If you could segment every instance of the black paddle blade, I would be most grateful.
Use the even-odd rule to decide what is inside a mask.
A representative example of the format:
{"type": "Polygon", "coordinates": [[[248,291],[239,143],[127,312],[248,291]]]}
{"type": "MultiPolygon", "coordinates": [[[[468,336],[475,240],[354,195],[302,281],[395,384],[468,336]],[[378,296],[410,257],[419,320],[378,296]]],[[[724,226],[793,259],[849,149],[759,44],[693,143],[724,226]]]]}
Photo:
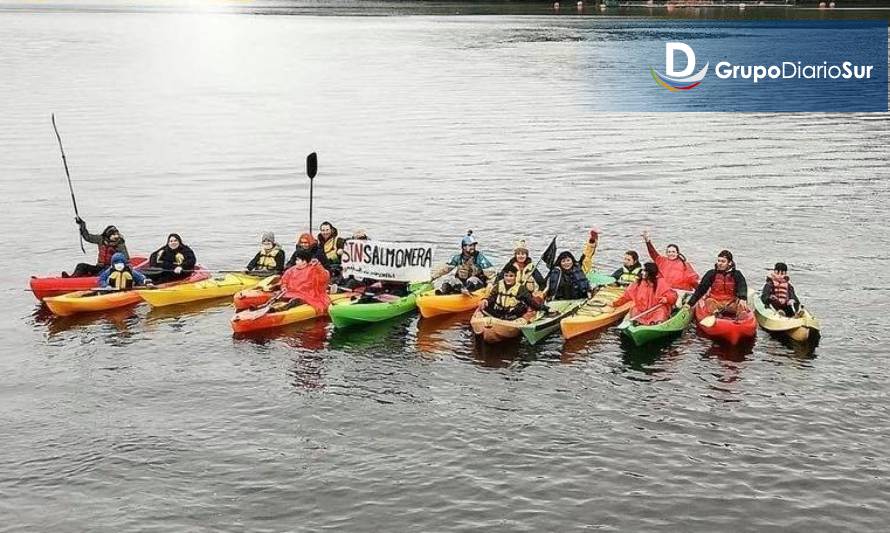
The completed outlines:
{"type": "Polygon", "coordinates": [[[307,156],[306,163],[306,172],[309,179],[313,179],[317,173],[317,156],[316,152],[312,152],[307,156]]]}

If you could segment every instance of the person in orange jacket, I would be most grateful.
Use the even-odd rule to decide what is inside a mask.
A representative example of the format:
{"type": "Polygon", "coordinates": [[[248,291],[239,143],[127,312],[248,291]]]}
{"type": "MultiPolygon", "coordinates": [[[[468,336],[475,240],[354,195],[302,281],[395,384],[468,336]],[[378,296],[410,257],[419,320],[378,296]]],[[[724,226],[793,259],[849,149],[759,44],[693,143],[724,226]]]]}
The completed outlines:
{"type": "Polygon", "coordinates": [[[667,280],[660,276],[658,266],[654,263],[648,262],[643,265],[639,279],[628,287],[622,296],[612,302],[609,308],[619,307],[629,302],[633,302],[633,307],[630,312],[630,316],[636,316],[655,307],[655,309],[638,318],[637,323],[646,325],[659,323],[668,319],[671,315],[673,307],[676,303],[678,296],[675,290],[670,285],[667,280]]]}
{"type": "Polygon", "coordinates": [[[330,303],[328,292],[328,284],[330,280],[330,274],[313,255],[308,249],[297,249],[293,255],[294,265],[285,271],[281,278],[281,300],[289,301],[287,308],[303,303],[311,305],[319,315],[326,314],[330,303]]]}
{"type": "Polygon", "coordinates": [[[668,244],[664,255],[660,255],[651,241],[649,231],[643,231],[642,236],[650,256],[657,266],[661,275],[674,289],[692,291],[696,288],[699,282],[699,275],[681,252],[676,244],[668,244]]]}

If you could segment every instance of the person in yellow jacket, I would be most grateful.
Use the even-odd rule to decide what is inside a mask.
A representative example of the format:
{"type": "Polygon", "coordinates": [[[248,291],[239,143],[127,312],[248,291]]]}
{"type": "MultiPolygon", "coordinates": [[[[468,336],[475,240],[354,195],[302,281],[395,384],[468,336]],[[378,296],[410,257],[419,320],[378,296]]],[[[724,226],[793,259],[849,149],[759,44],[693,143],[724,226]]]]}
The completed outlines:
{"type": "Polygon", "coordinates": [[[480,302],[479,309],[496,318],[507,320],[515,320],[534,310],[546,309],[546,307],[538,302],[527,288],[525,284],[518,282],[517,269],[511,265],[507,265],[502,271],[502,278],[496,282],[488,297],[480,302]]]}
{"type": "Polygon", "coordinates": [[[514,242],[514,254],[504,267],[502,268],[497,277],[497,281],[501,280],[508,267],[512,266],[515,270],[517,279],[517,283],[524,285],[529,291],[533,293],[542,289],[545,283],[545,279],[538,269],[536,264],[532,262],[529,256],[529,250],[525,240],[520,239],[514,242]]]}
{"type": "Polygon", "coordinates": [[[249,263],[246,268],[247,273],[259,276],[269,276],[281,274],[284,270],[285,264],[285,251],[276,243],[274,233],[270,232],[264,232],[261,237],[261,247],[259,251],[249,263]]]}

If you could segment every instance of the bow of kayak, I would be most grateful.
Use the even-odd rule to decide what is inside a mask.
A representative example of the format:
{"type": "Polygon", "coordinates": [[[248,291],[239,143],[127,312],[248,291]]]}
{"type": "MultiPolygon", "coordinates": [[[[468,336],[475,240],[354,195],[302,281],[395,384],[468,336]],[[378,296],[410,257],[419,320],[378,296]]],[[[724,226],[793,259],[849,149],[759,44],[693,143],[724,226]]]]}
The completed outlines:
{"type": "Polygon", "coordinates": [[[692,319],[692,310],[685,306],[674,310],[671,316],[665,321],[655,324],[651,324],[645,325],[628,323],[626,320],[619,325],[619,329],[622,335],[630,340],[637,346],[642,346],[653,341],[681,333],[689,324],[692,319]]]}
{"type": "Polygon", "coordinates": [[[612,310],[611,312],[604,312],[604,308],[609,306],[624,293],[625,288],[614,285],[608,285],[601,288],[589,299],[582,305],[574,315],[566,317],[559,324],[563,337],[569,339],[607,327],[621,320],[633,307],[633,303],[629,302],[612,310]]]}
{"type": "Polygon", "coordinates": [[[421,314],[424,318],[430,318],[441,315],[467,312],[476,309],[481,301],[489,295],[491,288],[486,287],[465,295],[460,293],[443,295],[434,293],[436,291],[427,291],[418,295],[416,304],[421,314]]]}
{"type": "Polygon", "coordinates": [[[520,318],[513,320],[507,320],[499,319],[483,313],[482,311],[478,311],[471,317],[470,324],[475,335],[481,338],[486,342],[493,344],[521,336],[521,328],[529,323],[525,318],[520,318]]]}
{"type": "Polygon", "coordinates": [[[703,299],[696,304],[694,310],[694,317],[699,331],[706,337],[732,345],[738,344],[743,341],[755,338],[757,325],[754,312],[749,310],[748,312],[735,317],[715,316],[714,325],[705,325],[701,323],[704,318],[713,315],[708,310],[703,299]]]}
{"type": "Polygon", "coordinates": [[[561,321],[566,317],[574,313],[585,303],[585,299],[578,299],[576,300],[554,300],[546,303],[551,312],[547,313],[539,312],[533,320],[520,328],[523,335],[530,344],[534,345],[559,329],[561,321]]]}
{"type": "Polygon", "coordinates": [[[212,278],[190,283],[184,283],[173,287],[154,289],[141,289],[136,291],[139,296],[153,307],[157,307],[181,304],[202,300],[231,296],[241,290],[256,286],[263,278],[243,274],[231,273],[218,278],[212,278]]]}

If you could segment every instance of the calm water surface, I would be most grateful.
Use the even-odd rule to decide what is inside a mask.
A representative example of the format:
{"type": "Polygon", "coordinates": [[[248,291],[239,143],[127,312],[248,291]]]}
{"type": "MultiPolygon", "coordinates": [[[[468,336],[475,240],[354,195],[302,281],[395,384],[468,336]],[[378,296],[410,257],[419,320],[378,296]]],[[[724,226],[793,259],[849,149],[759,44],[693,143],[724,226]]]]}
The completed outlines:
{"type": "Polygon", "coordinates": [[[608,30],[608,21],[567,17],[331,17],[180,13],[10,12],[0,14],[0,221],[6,252],[0,256],[0,281],[5,299],[0,326],[0,531],[199,531],[286,530],[401,531],[734,530],[882,530],[890,519],[887,320],[890,123],[886,115],[601,114],[592,112],[597,74],[588,69],[596,40],[642,37],[608,30]],[[375,237],[433,240],[444,257],[470,227],[498,264],[506,260],[512,239],[524,237],[538,254],[553,233],[576,250],[590,225],[602,228],[601,267],[616,267],[623,249],[642,249],[638,233],[649,226],[659,246],[676,241],[702,271],[719,249],[729,246],[752,284],[760,284],[773,261],[788,261],[798,291],[823,323],[824,339],[812,356],[759,332],[755,345],[728,351],[687,332],[675,342],[645,350],[627,350],[612,330],[568,344],[556,337],[537,347],[475,347],[464,316],[425,321],[412,316],[368,330],[335,333],[321,320],[255,338],[233,339],[225,301],[156,311],[141,306],[98,316],[51,319],[24,289],[31,272],[55,272],[82,261],[49,115],[56,112],[83,216],[92,228],[117,223],[134,253],[159,247],[168,231],[180,232],[206,266],[223,270],[247,263],[260,232],[271,228],[287,246],[305,226],[308,182],[302,175],[305,153],[319,151],[315,218],[332,220],[347,233],[360,226],[375,237]]]}

